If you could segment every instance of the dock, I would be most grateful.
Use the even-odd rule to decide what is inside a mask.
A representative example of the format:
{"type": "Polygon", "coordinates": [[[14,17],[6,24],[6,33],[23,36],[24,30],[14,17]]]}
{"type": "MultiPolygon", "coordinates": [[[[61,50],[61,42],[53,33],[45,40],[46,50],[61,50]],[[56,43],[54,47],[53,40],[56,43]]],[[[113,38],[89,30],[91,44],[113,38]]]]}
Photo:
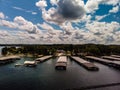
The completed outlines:
{"type": "Polygon", "coordinates": [[[107,65],[115,68],[120,69],[120,61],[112,61],[105,59],[92,56],[86,56],[87,59],[101,63],[105,65],[107,65]]]}
{"type": "Polygon", "coordinates": [[[24,66],[33,67],[37,65],[38,64],[34,61],[25,61],[24,64],[24,66]]]}
{"type": "Polygon", "coordinates": [[[67,64],[67,57],[65,56],[60,56],[57,61],[55,67],[55,69],[60,70],[66,70],[67,64]]]}
{"type": "Polygon", "coordinates": [[[111,66],[112,62],[112,61],[101,58],[100,58],[93,56],[86,56],[87,59],[101,63],[105,65],[111,66]]]}
{"type": "Polygon", "coordinates": [[[50,56],[44,56],[40,58],[35,59],[36,62],[43,62],[53,57],[51,56],[53,55],[48,55],[50,56]]]}
{"type": "Polygon", "coordinates": [[[116,61],[120,61],[120,58],[118,58],[110,56],[104,56],[100,57],[108,60],[116,61]]]}
{"type": "Polygon", "coordinates": [[[74,60],[78,63],[84,67],[89,70],[96,71],[100,69],[95,65],[92,63],[81,58],[76,56],[71,56],[70,58],[74,60]]]}
{"type": "Polygon", "coordinates": [[[111,56],[116,58],[120,58],[120,56],[118,55],[111,55],[111,56]]]}
{"type": "Polygon", "coordinates": [[[18,56],[13,55],[15,56],[8,56],[0,57],[0,64],[4,64],[12,62],[16,60],[20,60],[20,57],[18,56]]]}

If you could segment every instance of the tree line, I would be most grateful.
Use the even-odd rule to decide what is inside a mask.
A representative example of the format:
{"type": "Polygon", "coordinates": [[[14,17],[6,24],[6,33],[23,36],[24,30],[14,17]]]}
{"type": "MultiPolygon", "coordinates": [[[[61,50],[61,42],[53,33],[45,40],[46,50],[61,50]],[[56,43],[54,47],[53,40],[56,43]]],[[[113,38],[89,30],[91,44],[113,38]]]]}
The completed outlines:
{"type": "Polygon", "coordinates": [[[58,50],[63,50],[67,53],[68,52],[73,55],[91,55],[98,56],[107,55],[116,54],[120,54],[120,45],[110,45],[94,44],[84,44],[80,45],[66,44],[57,44],[53,45],[30,45],[14,46],[6,46],[3,48],[2,49],[2,55],[13,54],[25,54],[40,55],[50,55],[48,54],[54,55],[57,51],[58,50]]]}

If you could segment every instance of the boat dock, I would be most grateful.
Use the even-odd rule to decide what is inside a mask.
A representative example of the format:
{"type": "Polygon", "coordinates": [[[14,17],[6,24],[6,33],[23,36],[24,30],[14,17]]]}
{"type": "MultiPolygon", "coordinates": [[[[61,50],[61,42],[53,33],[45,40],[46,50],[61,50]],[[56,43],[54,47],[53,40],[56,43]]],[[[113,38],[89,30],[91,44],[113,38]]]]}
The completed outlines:
{"type": "Polygon", "coordinates": [[[53,55],[48,55],[50,56],[44,56],[40,58],[35,59],[36,62],[43,62],[53,57],[51,56],[53,55]]]}
{"type": "Polygon", "coordinates": [[[32,67],[36,66],[36,61],[25,61],[24,64],[24,66],[28,66],[32,67]]]}
{"type": "Polygon", "coordinates": [[[12,62],[16,60],[20,60],[20,57],[18,56],[13,55],[15,56],[10,56],[0,57],[0,64],[4,64],[12,62]]]}
{"type": "Polygon", "coordinates": [[[120,61],[120,58],[118,58],[110,56],[103,56],[100,58],[102,58],[114,61],[120,61]]]}
{"type": "Polygon", "coordinates": [[[119,69],[120,67],[120,61],[112,61],[105,59],[92,56],[86,56],[87,59],[96,61],[97,62],[101,63],[105,65],[106,65],[117,68],[119,69]]]}
{"type": "Polygon", "coordinates": [[[60,56],[57,61],[55,67],[55,69],[62,70],[66,70],[67,64],[67,57],[65,56],[60,56]]]}
{"type": "Polygon", "coordinates": [[[120,56],[118,55],[111,55],[111,56],[116,58],[120,58],[120,56]]]}
{"type": "Polygon", "coordinates": [[[94,64],[83,59],[79,57],[75,56],[71,56],[70,58],[74,60],[78,63],[84,67],[89,70],[94,70],[92,71],[97,70],[100,69],[95,65],[94,64]]]}
{"type": "Polygon", "coordinates": [[[101,58],[96,57],[92,56],[86,56],[86,58],[93,61],[93,60],[100,63],[111,66],[112,62],[112,61],[101,58]]]}

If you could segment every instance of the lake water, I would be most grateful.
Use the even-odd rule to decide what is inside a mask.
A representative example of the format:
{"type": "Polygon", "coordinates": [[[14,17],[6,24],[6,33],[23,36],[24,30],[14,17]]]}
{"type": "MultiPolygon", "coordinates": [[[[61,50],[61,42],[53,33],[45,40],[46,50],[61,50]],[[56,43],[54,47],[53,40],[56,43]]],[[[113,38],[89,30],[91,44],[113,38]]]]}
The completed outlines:
{"type": "MultiPolygon", "coordinates": [[[[61,71],[55,70],[55,64],[57,59],[55,58],[53,58],[45,62],[38,64],[37,67],[33,67],[35,68],[21,66],[19,67],[15,67],[14,64],[18,63],[22,63],[26,60],[33,60],[33,58],[24,57],[17,61],[13,63],[5,65],[0,66],[0,90],[64,90],[69,89],[78,88],[95,85],[109,84],[112,83],[119,83],[120,81],[120,71],[98,63],[94,63],[99,67],[99,71],[89,71],[85,69],[75,62],[68,59],[68,63],[67,70],[65,71],[61,71]]],[[[117,86],[108,87],[93,89],[89,89],[92,90],[120,90],[120,86],[118,84],[117,86]]]]}

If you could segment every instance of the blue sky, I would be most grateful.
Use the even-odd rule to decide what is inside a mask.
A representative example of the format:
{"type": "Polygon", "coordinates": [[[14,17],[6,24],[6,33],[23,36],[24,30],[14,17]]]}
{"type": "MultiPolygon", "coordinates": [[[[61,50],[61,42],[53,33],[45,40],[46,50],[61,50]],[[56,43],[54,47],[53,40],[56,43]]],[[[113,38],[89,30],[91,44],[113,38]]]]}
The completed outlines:
{"type": "Polygon", "coordinates": [[[68,0],[18,0],[0,0],[0,44],[52,44],[83,44],[87,43],[104,44],[120,44],[120,0],[68,0]]]}

